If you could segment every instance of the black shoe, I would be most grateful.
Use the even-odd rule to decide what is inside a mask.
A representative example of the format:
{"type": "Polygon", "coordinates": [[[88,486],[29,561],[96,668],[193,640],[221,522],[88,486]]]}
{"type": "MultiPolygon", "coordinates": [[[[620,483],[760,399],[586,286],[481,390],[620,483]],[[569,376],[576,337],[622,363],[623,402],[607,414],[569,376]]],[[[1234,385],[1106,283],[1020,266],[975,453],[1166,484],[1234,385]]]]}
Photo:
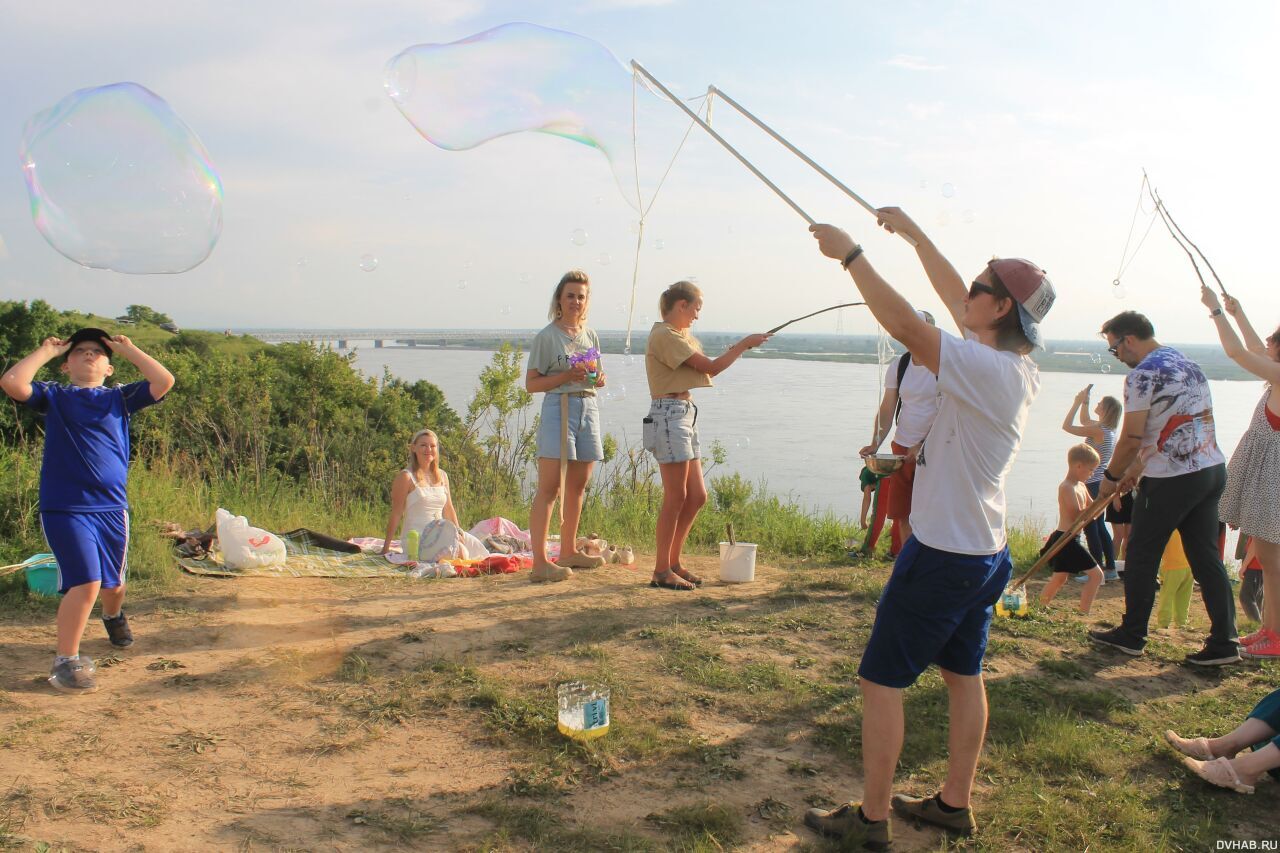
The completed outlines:
{"type": "Polygon", "coordinates": [[[1201,666],[1218,666],[1241,661],[1241,655],[1238,647],[1234,645],[1217,649],[1212,648],[1206,644],[1199,652],[1187,655],[1185,659],[1186,663],[1201,666]]]}
{"type": "Polygon", "coordinates": [[[116,618],[103,618],[103,622],[112,645],[119,648],[125,648],[133,644],[134,639],[128,624],[126,615],[122,611],[116,618]]]}
{"type": "Polygon", "coordinates": [[[1106,631],[1090,631],[1089,636],[1095,642],[1118,650],[1131,656],[1139,656],[1143,654],[1144,641],[1135,641],[1119,628],[1106,631]]]}

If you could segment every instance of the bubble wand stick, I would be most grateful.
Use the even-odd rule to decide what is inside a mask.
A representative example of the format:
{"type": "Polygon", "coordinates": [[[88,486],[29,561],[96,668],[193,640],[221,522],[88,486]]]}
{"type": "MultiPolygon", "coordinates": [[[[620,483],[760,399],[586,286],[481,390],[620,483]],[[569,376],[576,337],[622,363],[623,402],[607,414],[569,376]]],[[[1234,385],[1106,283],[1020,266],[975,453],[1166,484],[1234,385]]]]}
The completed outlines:
{"type": "Polygon", "coordinates": [[[766,334],[772,335],[786,327],[801,320],[834,310],[847,307],[864,306],[866,302],[852,302],[831,306],[802,316],[786,322],[769,330],[766,334]]]}
{"type": "MultiPolygon", "coordinates": [[[[1196,258],[1190,249],[1194,249],[1211,273],[1224,297],[1228,296],[1221,280],[1207,258],[1194,242],[1190,240],[1172,218],[1158,193],[1148,180],[1147,187],[1165,226],[1169,233],[1188,256],[1202,285],[1208,287],[1199,269],[1196,258]]],[[[1144,180],[1148,179],[1144,169],[1144,180]]]]}

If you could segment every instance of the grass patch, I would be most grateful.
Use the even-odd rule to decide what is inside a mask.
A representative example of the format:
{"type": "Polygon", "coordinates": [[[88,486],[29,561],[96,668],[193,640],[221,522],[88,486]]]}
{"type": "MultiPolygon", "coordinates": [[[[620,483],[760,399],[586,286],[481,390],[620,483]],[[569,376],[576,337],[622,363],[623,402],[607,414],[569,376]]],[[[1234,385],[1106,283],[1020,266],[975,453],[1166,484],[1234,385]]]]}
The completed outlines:
{"type": "Polygon", "coordinates": [[[696,804],[678,806],[668,810],[647,815],[646,820],[658,827],[672,839],[674,849],[688,851],[722,850],[737,844],[744,836],[744,821],[742,816],[718,804],[705,802],[696,804]]]}

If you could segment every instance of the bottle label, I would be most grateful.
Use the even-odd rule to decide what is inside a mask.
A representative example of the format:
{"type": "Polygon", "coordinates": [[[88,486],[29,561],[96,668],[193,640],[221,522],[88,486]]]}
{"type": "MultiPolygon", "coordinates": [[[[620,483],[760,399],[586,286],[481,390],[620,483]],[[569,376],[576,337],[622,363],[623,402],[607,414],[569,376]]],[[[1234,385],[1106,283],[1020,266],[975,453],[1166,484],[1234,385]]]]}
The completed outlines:
{"type": "Polygon", "coordinates": [[[583,719],[584,731],[603,726],[607,723],[607,700],[603,699],[597,699],[583,705],[583,719]]]}

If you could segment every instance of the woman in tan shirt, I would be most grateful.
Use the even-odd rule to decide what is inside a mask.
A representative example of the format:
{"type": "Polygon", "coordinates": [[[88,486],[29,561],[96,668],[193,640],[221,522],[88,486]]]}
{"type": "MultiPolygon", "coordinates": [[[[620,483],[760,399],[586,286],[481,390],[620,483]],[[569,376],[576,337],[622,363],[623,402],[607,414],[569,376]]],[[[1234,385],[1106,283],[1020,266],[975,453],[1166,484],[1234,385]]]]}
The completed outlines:
{"type": "Polygon", "coordinates": [[[680,566],[681,551],[697,515],[707,498],[700,458],[696,425],[697,409],[691,398],[690,389],[712,386],[711,379],[734,363],[745,351],[765,343],[769,334],[747,335],[715,360],[707,357],[689,331],[704,305],[700,289],[686,280],[671,285],[660,297],[659,308],[663,319],[652,327],[646,349],[646,370],[652,402],[650,411],[643,424],[643,445],[654,454],[659,465],[664,495],[657,524],[655,570],[650,586],[676,590],[693,590],[703,581],[680,566]]]}

